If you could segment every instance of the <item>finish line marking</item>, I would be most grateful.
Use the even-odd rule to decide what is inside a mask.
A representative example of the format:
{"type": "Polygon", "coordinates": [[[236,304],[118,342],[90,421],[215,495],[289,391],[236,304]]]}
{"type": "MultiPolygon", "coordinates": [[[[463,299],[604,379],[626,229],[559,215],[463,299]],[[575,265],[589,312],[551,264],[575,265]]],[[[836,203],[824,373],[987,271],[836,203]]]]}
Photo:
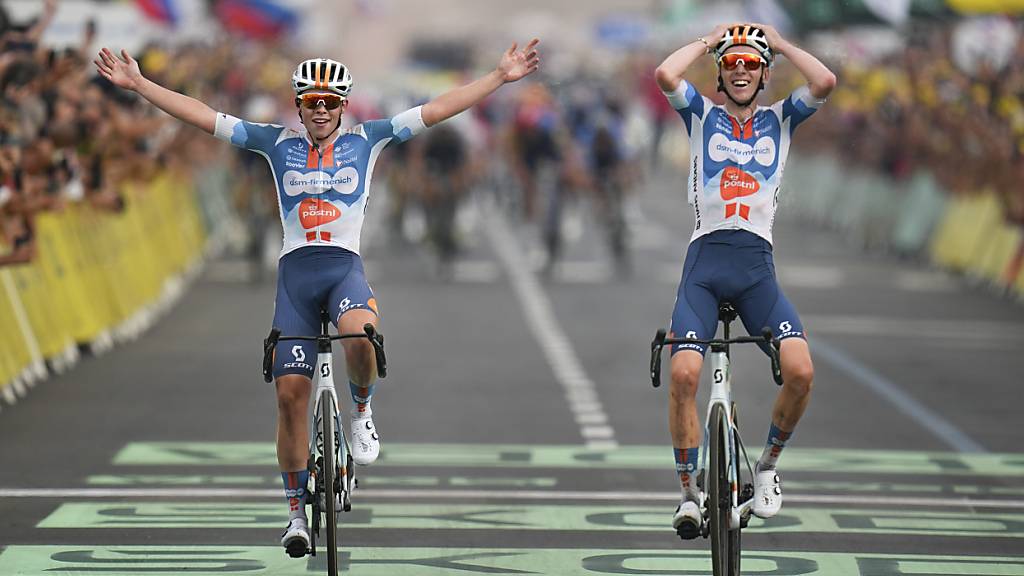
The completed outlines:
{"type": "MultiPolygon", "coordinates": [[[[387,489],[362,489],[354,493],[360,498],[433,499],[489,499],[505,501],[514,500],[566,500],[589,501],[677,501],[680,497],[678,492],[574,491],[553,491],[524,490],[510,491],[477,490],[387,489]]],[[[166,488],[121,488],[117,489],[91,488],[0,488],[0,498],[75,498],[108,499],[157,498],[222,499],[269,498],[282,499],[281,489],[208,488],[203,490],[166,488]]],[[[786,502],[806,504],[869,505],[894,505],[934,507],[1024,509],[1024,499],[997,499],[905,497],[793,494],[785,494],[786,502]]]]}

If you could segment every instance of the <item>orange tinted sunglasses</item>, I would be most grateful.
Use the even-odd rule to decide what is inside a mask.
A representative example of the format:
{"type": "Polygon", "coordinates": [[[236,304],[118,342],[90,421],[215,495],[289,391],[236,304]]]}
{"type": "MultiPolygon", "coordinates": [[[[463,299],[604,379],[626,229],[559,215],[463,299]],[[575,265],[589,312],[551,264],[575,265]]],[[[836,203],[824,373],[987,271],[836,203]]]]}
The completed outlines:
{"type": "Polygon", "coordinates": [[[763,66],[764,62],[758,54],[748,53],[734,52],[736,53],[728,53],[721,56],[718,62],[721,67],[727,70],[735,70],[739,65],[743,65],[747,71],[755,71],[759,69],[763,66]]]}
{"type": "Polygon", "coordinates": [[[338,108],[345,99],[335,94],[313,93],[307,93],[299,96],[298,98],[301,102],[302,106],[313,111],[322,103],[327,110],[333,110],[338,108]]]}

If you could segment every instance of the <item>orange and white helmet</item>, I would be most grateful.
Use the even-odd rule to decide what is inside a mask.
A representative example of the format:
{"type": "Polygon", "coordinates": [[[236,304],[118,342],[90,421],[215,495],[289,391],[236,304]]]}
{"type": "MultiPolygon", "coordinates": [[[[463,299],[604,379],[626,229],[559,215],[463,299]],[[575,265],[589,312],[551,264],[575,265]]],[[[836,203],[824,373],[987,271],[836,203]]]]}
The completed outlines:
{"type": "Polygon", "coordinates": [[[773,63],[773,52],[767,40],[766,34],[759,28],[748,25],[736,26],[726,32],[715,48],[715,55],[716,61],[721,59],[722,56],[730,47],[739,45],[753,47],[769,66],[773,63]]]}
{"type": "Polygon", "coordinates": [[[342,64],[334,60],[323,58],[304,60],[298,66],[292,76],[292,87],[297,95],[313,90],[332,92],[342,97],[347,97],[353,85],[353,79],[347,68],[342,64]]]}

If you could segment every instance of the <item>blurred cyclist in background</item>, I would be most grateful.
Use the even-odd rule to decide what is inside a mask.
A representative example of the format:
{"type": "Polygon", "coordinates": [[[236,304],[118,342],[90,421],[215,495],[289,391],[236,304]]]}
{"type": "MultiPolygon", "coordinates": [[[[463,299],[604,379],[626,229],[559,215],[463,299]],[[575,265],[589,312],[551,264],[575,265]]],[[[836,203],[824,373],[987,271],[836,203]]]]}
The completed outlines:
{"type": "MultiPolygon", "coordinates": [[[[813,367],[801,320],[776,281],[772,252],[772,227],[791,136],[798,125],[815,112],[835,86],[836,76],[816,58],[782,38],[773,27],[757,24],[718,25],[707,37],[698,38],[670,55],[656,70],[656,80],[683,121],[690,140],[690,172],[687,193],[696,215],[695,227],[688,250],[670,327],[671,336],[704,340],[715,336],[720,302],[731,301],[749,334],[757,334],[767,325],[781,342],[781,365],[784,383],[775,403],[767,442],[755,469],[753,514],[763,518],[774,517],[782,505],[781,482],[775,469],[779,455],[808,405],[813,378],[813,367]],[[769,107],[756,106],[755,100],[769,78],[775,55],[784,54],[808,81],[789,96],[769,107]],[[682,76],[699,57],[713,54],[718,65],[718,90],[726,95],[725,105],[717,105],[697,92],[682,76]]],[[[702,520],[695,474],[701,437],[695,399],[706,346],[695,343],[674,345],[672,352],[669,421],[683,498],[671,522],[681,538],[694,539],[701,531],[702,520]]]]}
{"type": "MultiPolygon", "coordinates": [[[[423,105],[386,119],[369,121],[342,131],[341,122],[353,84],[351,72],[340,62],[323,58],[302,61],[292,75],[295,104],[303,128],[295,130],[276,125],[251,123],[214,110],[199,100],[167,89],[142,76],[138,63],[123,49],[120,58],[104,47],[94,62],[100,74],[116,86],[134,91],[167,113],[232,144],[259,153],[268,159],[274,176],[284,234],[273,325],[287,334],[318,334],[321,308],[327,310],[339,333],[361,332],[365,323],[377,324],[378,306],[367,283],[359,253],[360,236],[374,164],[389,142],[404,142],[429,127],[466,110],[508,82],[514,82],[536,71],[539,65],[536,38],[519,51],[516,44],[503,53],[495,69],[474,82],[449,91],[423,105]]],[[[304,504],[307,483],[308,413],[315,345],[278,344],[273,367],[278,404],[277,454],[289,507],[289,523],[281,541],[290,556],[303,557],[310,543],[304,504]]],[[[366,340],[346,340],[344,345],[353,403],[351,422],[353,459],[362,466],[376,461],[380,447],[370,408],[376,366],[372,346],[366,340]]]]}

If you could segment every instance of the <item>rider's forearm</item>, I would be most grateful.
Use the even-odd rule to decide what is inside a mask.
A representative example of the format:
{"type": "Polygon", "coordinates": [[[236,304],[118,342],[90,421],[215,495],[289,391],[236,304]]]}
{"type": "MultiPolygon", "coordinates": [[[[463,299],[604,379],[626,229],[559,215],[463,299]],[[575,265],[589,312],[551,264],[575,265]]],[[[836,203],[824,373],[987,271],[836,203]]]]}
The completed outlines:
{"type": "Polygon", "coordinates": [[[656,81],[662,90],[666,92],[671,92],[677,89],[686,70],[698,59],[707,53],[707,46],[699,40],[695,40],[679,49],[665,59],[657,68],[655,72],[656,81]]]}
{"type": "Polygon", "coordinates": [[[466,110],[485,98],[503,85],[504,81],[497,70],[495,70],[471,83],[451,90],[426,103],[422,108],[422,118],[425,125],[429,127],[441,122],[466,110]]]}
{"type": "Polygon", "coordinates": [[[191,97],[165,88],[147,79],[143,78],[135,91],[144,98],[165,112],[176,118],[199,128],[211,134],[215,131],[217,112],[202,102],[191,97]]]}
{"type": "Polygon", "coordinates": [[[836,85],[836,76],[824,64],[811,54],[791,43],[787,42],[775,48],[778,52],[784,54],[794,65],[808,81],[811,94],[816,98],[823,99],[827,97],[836,85]]]}

